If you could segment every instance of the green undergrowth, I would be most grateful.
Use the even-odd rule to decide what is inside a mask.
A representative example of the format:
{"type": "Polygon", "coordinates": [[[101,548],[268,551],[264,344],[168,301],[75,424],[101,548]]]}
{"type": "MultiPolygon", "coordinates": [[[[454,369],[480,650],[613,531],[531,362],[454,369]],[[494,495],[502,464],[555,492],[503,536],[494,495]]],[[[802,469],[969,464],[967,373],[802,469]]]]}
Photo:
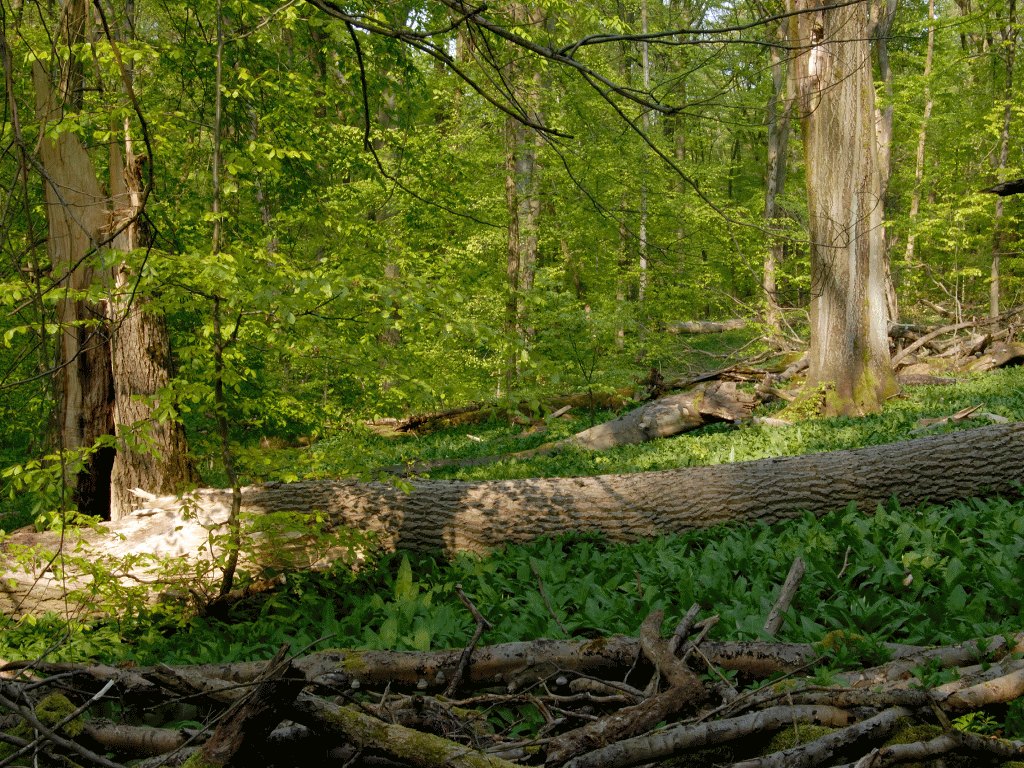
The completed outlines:
{"type": "Polygon", "coordinates": [[[837,630],[858,635],[857,654],[884,656],[884,641],[932,645],[1019,631],[1024,625],[1024,502],[993,499],[908,509],[889,505],[867,515],[853,509],[817,518],[810,516],[772,526],[728,527],[619,545],[594,537],[567,536],[508,547],[487,557],[460,555],[451,560],[423,555],[389,554],[359,570],[290,576],[286,588],[261,600],[241,604],[224,620],[189,618],[172,606],[93,625],[68,624],[47,616],[9,625],[0,635],[0,658],[96,659],[108,662],[167,663],[225,662],[269,657],[284,642],[296,652],[331,647],[422,650],[464,646],[473,631],[472,619],[456,597],[457,583],[494,625],[481,640],[485,643],[546,638],[572,638],[636,632],[645,615],[658,608],[666,612],[666,632],[695,601],[721,618],[711,635],[719,639],[756,639],[794,556],[803,556],[808,569],[778,639],[793,642],[819,642],[837,630]]]}
{"type": "MultiPolygon", "coordinates": [[[[805,418],[784,426],[715,424],[671,439],[624,447],[597,453],[575,450],[526,459],[511,459],[476,467],[438,469],[422,477],[463,479],[506,479],[650,471],[687,466],[708,465],[853,448],[888,443],[939,432],[982,426],[990,422],[980,417],[915,433],[916,424],[921,419],[947,417],[966,407],[980,406],[979,410],[1015,421],[1024,420],[1024,368],[1017,367],[971,377],[951,386],[918,386],[906,388],[900,396],[889,401],[881,414],[858,418],[805,418]]],[[[470,459],[518,452],[565,437],[615,416],[607,413],[580,414],[571,419],[551,421],[545,433],[525,434],[528,428],[496,422],[454,428],[420,436],[381,437],[356,428],[328,437],[301,453],[290,455],[286,470],[293,476],[332,476],[352,470],[354,461],[364,475],[378,468],[439,459],[470,459]]],[[[267,479],[284,479],[272,467],[274,456],[262,454],[269,470],[267,479]]],[[[758,415],[775,415],[778,405],[761,408],[758,415]]]]}

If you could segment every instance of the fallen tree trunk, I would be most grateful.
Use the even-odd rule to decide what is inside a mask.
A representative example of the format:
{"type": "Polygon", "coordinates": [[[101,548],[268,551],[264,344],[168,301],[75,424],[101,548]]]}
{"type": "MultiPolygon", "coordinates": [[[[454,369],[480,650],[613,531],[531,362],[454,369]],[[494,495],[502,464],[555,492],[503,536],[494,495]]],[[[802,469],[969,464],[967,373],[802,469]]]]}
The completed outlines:
{"type": "Polygon", "coordinates": [[[1024,343],[1014,342],[992,344],[984,354],[967,366],[969,371],[978,372],[987,371],[997,368],[1024,364],[1024,343]]]}
{"type": "Polygon", "coordinates": [[[738,392],[734,382],[721,382],[705,387],[699,386],[690,391],[661,398],[631,411],[614,420],[588,429],[560,442],[560,446],[575,446],[590,450],[604,450],[623,445],[634,444],[672,436],[718,421],[737,421],[749,418],[757,401],[754,396],[738,392]]]}
{"type": "MultiPolygon", "coordinates": [[[[854,503],[869,514],[876,505],[894,499],[903,504],[936,503],[995,493],[1017,495],[1024,478],[1024,423],[991,426],[860,449],[721,465],[622,475],[476,482],[452,481],[415,481],[406,484],[407,491],[386,483],[339,480],[264,484],[243,489],[243,512],[258,516],[281,511],[324,515],[336,525],[372,532],[384,547],[444,551],[481,551],[569,531],[596,532],[618,542],[735,522],[773,522],[811,512],[819,515],[854,503]]],[[[210,531],[225,523],[230,507],[230,491],[204,489],[184,503],[173,497],[157,498],[124,519],[82,532],[81,552],[91,561],[144,554],[194,561],[210,548],[210,531]]],[[[0,583],[0,610],[19,613],[48,595],[50,609],[63,610],[60,600],[72,575],[65,571],[59,580],[46,565],[46,555],[40,555],[30,569],[9,571],[0,583]]],[[[3,546],[34,545],[56,550],[62,540],[55,534],[24,530],[11,534],[3,546]]],[[[281,542],[269,548],[268,556],[281,557],[281,542]]],[[[139,580],[139,572],[129,572],[125,578],[139,580]]]]}
{"type": "Polygon", "coordinates": [[[635,444],[670,437],[717,422],[726,421],[735,422],[750,418],[754,408],[759,402],[757,397],[737,391],[735,382],[716,382],[708,384],[697,384],[685,392],[663,397],[644,404],[615,419],[589,428],[567,438],[522,451],[465,459],[441,459],[386,467],[381,470],[401,477],[428,473],[442,468],[482,466],[511,459],[523,460],[542,455],[548,455],[573,447],[588,450],[601,451],[624,445],[635,444]]]}
{"type": "MultiPolygon", "coordinates": [[[[505,418],[520,417],[516,414],[530,414],[536,410],[536,405],[523,401],[512,407],[502,407],[494,403],[474,403],[441,411],[414,415],[403,418],[380,418],[364,422],[364,426],[373,431],[384,435],[408,433],[429,432],[437,429],[485,422],[498,416],[505,418]]],[[[622,388],[612,392],[591,392],[554,396],[544,402],[541,407],[541,411],[553,412],[567,408],[618,409],[625,407],[635,395],[635,388],[622,388]]]]}
{"type": "Polygon", "coordinates": [[[667,324],[664,329],[670,334],[690,334],[690,335],[723,333],[728,331],[741,329],[747,326],[748,320],[741,318],[735,318],[730,320],[720,321],[683,321],[667,324]]]}

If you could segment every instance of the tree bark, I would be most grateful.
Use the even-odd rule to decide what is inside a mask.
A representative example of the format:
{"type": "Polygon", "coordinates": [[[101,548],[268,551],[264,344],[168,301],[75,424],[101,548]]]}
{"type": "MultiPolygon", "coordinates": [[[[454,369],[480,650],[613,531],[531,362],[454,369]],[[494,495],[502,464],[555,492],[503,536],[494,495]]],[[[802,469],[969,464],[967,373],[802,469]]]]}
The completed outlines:
{"type": "MultiPolygon", "coordinates": [[[[257,515],[283,511],[325,514],[333,523],[373,533],[381,546],[420,550],[483,551],[569,531],[597,532],[614,541],[627,541],[735,522],[774,522],[811,512],[819,515],[855,503],[865,514],[894,499],[904,505],[936,503],[996,493],[1016,495],[1024,478],[1024,423],[991,426],[853,450],[637,474],[479,482],[447,481],[412,481],[405,491],[389,484],[348,481],[314,481],[266,484],[243,489],[242,512],[257,515]]],[[[226,523],[231,505],[230,491],[204,490],[189,498],[187,511],[181,501],[170,496],[154,500],[125,519],[81,534],[92,562],[143,552],[169,558],[197,558],[207,551],[212,531],[226,523]]],[[[65,561],[66,578],[8,569],[8,579],[0,583],[0,609],[17,614],[42,601],[51,609],[64,610],[58,596],[77,583],[72,563],[65,561]]],[[[6,545],[59,546],[57,535],[25,530],[11,534],[6,545]]],[[[263,559],[289,556],[281,541],[253,555],[254,566],[260,567],[263,559]]]]}
{"type": "MultiPolygon", "coordinates": [[[[105,310],[95,295],[86,295],[89,289],[106,282],[106,276],[95,258],[107,224],[107,198],[100,186],[88,153],[78,137],[70,131],[60,131],[54,139],[41,130],[39,157],[46,174],[45,185],[46,212],[49,228],[47,247],[60,297],[56,309],[59,330],[57,383],[61,450],[67,453],[91,449],[99,438],[114,433],[113,408],[114,394],[105,310]]],[[[69,465],[65,480],[72,489],[72,499],[83,512],[108,515],[109,504],[109,478],[113,457],[111,448],[103,448],[86,455],[84,466],[69,465]]],[[[37,121],[48,127],[62,120],[62,100],[70,97],[58,91],[64,84],[54,86],[40,61],[33,65],[37,121]]],[[[86,12],[78,3],[69,3],[64,12],[69,17],[86,12]]],[[[68,21],[62,27],[81,30],[78,22],[68,21]]]]}
{"type": "MultiPolygon", "coordinates": [[[[480,482],[442,481],[412,482],[408,494],[387,484],[342,481],[263,485],[245,489],[242,507],[255,512],[282,510],[323,510],[338,523],[376,532],[385,545],[404,548],[480,551],[568,531],[597,531],[619,542],[732,522],[775,522],[811,511],[819,515],[856,502],[866,513],[894,498],[903,504],[934,503],[989,493],[1016,493],[1015,484],[1024,481],[1024,467],[1018,459],[1024,447],[1024,424],[994,426],[862,449],[638,474],[480,482]]],[[[225,492],[208,492],[203,501],[220,507],[228,500],[225,492]]]]}
{"type": "Polygon", "coordinates": [[[621,445],[636,444],[656,439],[669,437],[704,426],[713,421],[737,421],[749,418],[758,398],[737,391],[735,382],[719,382],[708,386],[700,385],[688,391],[660,398],[635,409],[614,420],[590,428],[559,442],[558,446],[575,446],[588,450],[607,450],[621,445]]]}
{"type": "MultiPolygon", "coordinates": [[[[780,49],[774,46],[769,49],[772,83],[772,91],[767,108],[768,137],[764,217],[767,227],[778,226],[779,211],[778,198],[784,190],[789,142],[789,128],[793,102],[789,92],[791,80],[788,76],[780,49]]],[[[772,232],[769,247],[764,258],[762,278],[762,286],[765,297],[765,324],[773,338],[782,336],[781,311],[778,300],[777,279],[777,267],[784,255],[784,238],[772,232]]],[[[787,44],[787,24],[781,24],[778,33],[779,43],[787,44]]]]}
{"type": "MultiPolygon", "coordinates": [[[[137,292],[137,276],[125,261],[113,267],[112,288],[107,306],[110,328],[111,368],[114,392],[113,413],[114,429],[118,439],[110,480],[110,517],[115,520],[128,514],[138,501],[130,489],[141,488],[156,494],[174,493],[198,479],[188,458],[184,430],[180,423],[166,419],[154,419],[157,394],[169,385],[170,343],[164,319],[150,310],[148,298],[137,292]]],[[[139,223],[143,202],[143,166],[149,159],[135,155],[129,122],[124,123],[124,154],[114,141],[110,147],[110,195],[113,208],[112,225],[116,233],[111,244],[112,249],[126,254],[148,245],[146,233],[139,223]]]]}
{"type": "Polygon", "coordinates": [[[924,173],[925,152],[928,124],[930,120],[933,104],[930,81],[933,62],[935,42],[935,0],[929,0],[928,15],[929,20],[927,49],[923,75],[925,83],[924,91],[925,105],[919,129],[915,161],[915,178],[909,212],[909,229],[906,246],[905,260],[908,266],[914,263],[916,236],[914,229],[920,207],[921,189],[924,173]]]}
{"type": "Polygon", "coordinates": [[[668,333],[677,334],[706,334],[721,333],[733,330],[738,330],[747,327],[748,321],[742,318],[734,318],[726,321],[683,321],[666,324],[665,329],[668,333]]]}
{"type": "Polygon", "coordinates": [[[824,388],[826,413],[854,415],[877,411],[897,387],[888,352],[885,242],[883,231],[883,205],[875,126],[874,87],[870,62],[868,13],[865,3],[821,10],[813,0],[789,0],[788,9],[799,14],[790,18],[790,38],[798,52],[793,63],[799,91],[805,148],[812,278],[810,359],[808,386],[824,388]]]}
{"type": "MultiPolygon", "coordinates": [[[[506,307],[506,327],[511,347],[505,374],[506,391],[512,391],[517,380],[522,352],[527,348],[529,332],[525,324],[526,298],[532,289],[537,258],[540,213],[539,182],[537,155],[541,145],[540,136],[511,116],[507,116],[505,124],[505,187],[507,211],[509,216],[506,265],[508,296],[506,307]]],[[[530,120],[540,123],[540,93],[542,81],[541,71],[525,72],[521,66],[511,62],[506,68],[507,77],[517,101],[525,109],[530,120]]],[[[543,23],[543,12],[517,1],[510,2],[509,11],[513,24],[526,24],[539,28],[543,23]]]]}
{"type": "MultiPolygon", "coordinates": [[[[1009,11],[1006,25],[1001,32],[1005,54],[1005,72],[1003,117],[1000,133],[1000,149],[997,169],[1001,178],[1005,173],[1009,158],[1010,131],[1013,113],[1013,86],[1017,32],[1016,27],[1016,0],[1009,0],[1009,11]]],[[[1001,255],[1006,246],[1007,234],[1004,220],[1003,199],[1001,195],[996,200],[994,216],[994,238],[990,274],[989,290],[990,294],[989,309],[990,318],[997,318],[1000,313],[1001,271],[1001,255]]]]}
{"type": "MultiPolygon", "coordinates": [[[[126,253],[144,245],[138,222],[144,198],[141,170],[144,159],[135,157],[126,120],[124,156],[115,142],[109,148],[110,193],[102,190],[95,167],[82,141],[71,130],[58,131],[56,138],[43,137],[39,145],[40,164],[44,170],[49,253],[62,294],[57,310],[60,331],[58,380],[61,448],[66,451],[88,450],[105,436],[116,436],[116,449],[107,445],[91,452],[77,476],[67,478],[73,489],[73,498],[81,511],[116,519],[131,510],[133,486],[159,493],[176,492],[195,477],[187,460],[184,434],[179,424],[154,421],[151,397],[168,384],[169,340],[161,319],[144,310],[134,276],[124,262],[110,270],[95,262],[104,248],[126,253]]],[[[79,66],[72,54],[51,77],[39,61],[33,66],[37,119],[47,127],[61,123],[64,108],[79,103],[83,85],[79,66]]],[[[61,30],[68,49],[85,38],[86,3],[76,0],[65,5],[61,30]]]]}
{"type": "MultiPolygon", "coordinates": [[[[892,72],[889,61],[888,41],[895,17],[897,0],[876,0],[871,7],[871,28],[878,65],[879,78],[883,84],[885,103],[876,110],[876,133],[880,182],[880,198],[884,204],[888,197],[888,189],[891,176],[891,164],[894,108],[893,97],[892,72]]],[[[883,221],[882,235],[886,298],[888,315],[891,322],[896,322],[899,316],[897,295],[892,278],[888,236],[883,221]]]]}

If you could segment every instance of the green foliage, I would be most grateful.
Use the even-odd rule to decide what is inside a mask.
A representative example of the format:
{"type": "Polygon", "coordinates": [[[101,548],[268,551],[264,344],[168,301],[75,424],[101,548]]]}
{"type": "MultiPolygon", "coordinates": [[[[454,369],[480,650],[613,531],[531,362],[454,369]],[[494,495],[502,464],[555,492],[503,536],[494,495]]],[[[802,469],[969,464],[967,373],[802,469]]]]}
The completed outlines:
{"type": "MultiPolygon", "coordinates": [[[[885,444],[917,436],[914,430],[919,419],[946,417],[966,407],[981,405],[981,409],[1012,420],[1024,420],[1024,368],[1016,367],[970,377],[955,386],[930,386],[907,388],[899,398],[889,402],[882,413],[861,418],[800,419],[788,426],[772,426],[715,424],[675,438],[597,452],[567,451],[551,456],[509,460],[480,467],[438,469],[427,474],[431,477],[473,480],[651,471],[686,466],[700,466],[885,444]]],[[[606,413],[570,412],[567,418],[549,423],[546,433],[519,436],[525,431],[504,421],[455,428],[420,436],[378,437],[356,426],[336,433],[316,443],[291,467],[301,476],[330,476],[347,470],[370,473],[375,469],[420,460],[473,458],[517,452],[566,437],[612,416],[606,413]]],[[[967,429],[979,424],[971,419],[936,428],[940,431],[967,429]]]]}
{"type": "MultiPolygon", "coordinates": [[[[216,420],[227,417],[242,483],[346,475],[376,477],[381,466],[516,452],[568,436],[609,415],[592,410],[548,423],[546,433],[523,435],[506,414],[537,415],[545,395],[573,390],[600,393],[634,384],[653,368],[670,380],[752,351],[757,328],[691,340],[660,332],[666,323],[758,312],[761,262],[774,236],[785,243],[777,277],[782,304],[800,310],[810,294],[799,136],[792,135],[783,220],[763,228],[764,112],[772,84],[762,45],[651,45],[654,83],[642,88],[637,42],[587,46],[593,71],[685,108],[677,115],[653,115],[622,101],[622,115],[649,130],[641,142],[588,84],[559,67],[528,62],[496,40],[490,54],[515,92],[541,77],[537,108],[549,124],[573,138],[537,142],[538,247],[532,288],[513,298],[508,285],[510,152],[503,118],[456,76],[392,39],[361,33],[361,61],[346,29],[307,5],[269,6],[253,0],[146,5],[118,48],[131,69],[156,175],[145,214],[154,247],[123,256],[132,291],[169,326],[176,379],[156,396],[159,418],[182,420],[205,484],[225,484],[216,420]],[[396,439],[373,436],[359,426],[363,418],[443,408],[472,401],[496,403],[491,423],[396,439]],[[211,254],[214,40],[218,8],[227,33],[221,115],[222,248],[211,254]],[[214,297],[226,327],[214,338],[214,297]],[[509,298],[522,305],[522,317],[510,324],[509,298]],[[214,371],[213,349],[223,349],[225,371],[214,371]],[[519,361],[511,390],[506,375],[510,356],[519,361]],[[218,376],[226,389],[225,405],[213,398],[218,376]]],[[[192,617],[193,603],[184,591],[151,608],[145,589],[113,578],[121,564],[70,559],[95,577],[72,592],[107,616],[87,625],[37,618],[2,622],[0,657],[223,661],[266,656],[282,642],[415,649],[462,646],[473,626],[454,593],[459,582],[496,625],[485,640],[632,632],[651,609],[666,609],[669,622],[694,601],[720,612],[719,637],[754,638],[793,556],[805,557],[809,571],[782,633],[789,640],[820,643],[835,667],[878,657],[882,641],[943,642],[1020,628],[1021,505],[990,499],[912,510],[885,507],[744,530],[729,529],[622,546],[592,538],[568,536],[449,562],[412,554],[298,575],[286,539],[319,558],[334,547],[373,551],[298,515],[250,522],[245,545],[262,558],[259,576],[288,576],[285,590],[232,609],[227,621],[192,617]]],[[[994,198],[977,192],[992,183],[1005,108],[1021,116],[1020,76],[1008,93],[1003,46],[990,44],[999,10],[961,11],[956,24],[938,26],[933,72],[924,77],[925,3],[902,5],[891,39],[894,121],[893,170],[886,201],[893,270],[905,318],[932,322],[935,301],[962,318],[983,310],[996,238],[994,198]],[[916,149],[927,99],[933,100],[921,185],[915,178],[916,149]],[[918,240],[914,261],[904,261],[902,244],[912,232],[918,240]],[[921,211],[909,214],[913,191],[921,191],[921,211]]],[[[5,185],[0,268],[0,529],[80,523],[63,482],[102,442],[71,454],[58,451],[54,415],[57,342],[70,335],[106,333],[98,319],[62,322],[61,301],[107,302],[109,279],[74,290],[49,260],[44,186],[18,149],[35,152],[41,127],[29,120],[19,140],[8,108],[0,166],[5,185]]],[[[787,427],[715,425],[681,438],[598,453],[576,452],[431,473],[434,478],[488,479],[646,471],[860,447],[907,438],[917,422],[976,405],[1012,420],[1024,420],[1024,368],[972,378],[955,387],[917,387],[869,418],[819,420],[790,407],[787,427]]],[[[81,136],[101,177],[109,170],[107,146],[144,138],[110,42],[100,38],[76,49],[90,61],[82,102],[46,131],[81,136]]],[[[549,1],[546,25],[516,25],[520,34],[555,46],[596,32],[638,32],[639,6],[549,1]]],[[[68,56],[49,42],[54,7],[8,19],[13,86],[9,106],[33,115],[30,63],[68,56]]],[[[764,31],[740,5],[662,3],[649,8],[651,30],[735,24],[754,37],[764,31]]],[[[462,46],[448,17],[429,4],[354,3],[353,12],[437,30],[442,50],[462,46]]],[[[1003,305],[1019,304],[1024,293],[1021,259],[1003,258],[1003,305]]],[[[160,563],[164,576],[206,586],[223,562],[212,560],[185,574],[180,564],[160,563]]],[[[1003,250],[1016,249],[1022,203],[1003,202],[1003,250]]],[[[496,712],[494,726],[516,732],[537,713],[496,712]]],[[[494,73],[472,54],[459,60],[464,72],[484,85],[494,73]]],[[[109,276],[114,256],[102,248],[84,263],[109,276]]],[[[1021,712],[1011,707],[1005,726],[1021,733],[1021,712]]],[[[1016,148],[1003,175],[1020,175],[1016,148]]],[[[924,668],[919,683],[934,683],[935,671],[924,668]]]]}
{"type": "Polygon", "coordinates": [[[989,736],[997,735],[1001,730],[1001,725],[997,719],[991,715],[983,712],[972,712],[956,718],[953,721],[954,727],[962,731],[989,736]]]}
{"type": "MultiPolygon", "coordinates": [[[[695,601],[722,617],[712,634],[722,639],[756,639],[762,637],[761,625],[794,556],[804,557],[808,570],[778,638],[786,641],[819,643],[835,666],[884,661],[883,641],[931,645],[1015,632],[1024,616],[1016,566],[1024,555],[1024,503],[996,499],[914,509],[881,507],[871,514],[850,510],[817,519],[811,516],[769,527],[729,528],[618,545],[593,537],[565,536],[507,548],[487,558],[462,554],[448,562],[424,555],[394,554],[358,568],[340,565],[326,572],[289,574],[286,587],[260,601],[239,604],[224,621],[200,617],[182,622],[180,608],[136,606],[117,623],[85,625],[30,618],[9,624],[0,641],[0,657],[98,658],[107,661],[231,661],[270,656],[284,641],[296,648],[331,646],[420,650],[463,646],[472,631],[472,620],[454,594],[458,583],[494,625],[483,640],[490,643],[542,637],[586,637],[615,633],[634,633],[651,610],[665,610],[667,628],[695,601]]],[[[923,687],[940,682],[934,670],[917,673],[923,687]]]]}

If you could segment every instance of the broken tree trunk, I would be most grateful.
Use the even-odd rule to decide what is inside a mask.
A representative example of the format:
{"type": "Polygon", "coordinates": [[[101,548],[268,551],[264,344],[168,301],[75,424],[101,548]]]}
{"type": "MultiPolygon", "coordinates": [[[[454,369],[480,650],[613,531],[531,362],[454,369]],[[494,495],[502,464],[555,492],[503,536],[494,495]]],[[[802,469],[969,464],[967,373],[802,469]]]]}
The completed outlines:
{"type": "Polygon", "coordinates": [[[991,345],[983,355],[968,365],[968,370],[976,372],[991,370],[997,368],[1024,364],[1024,343],[1014,342],[1002,342],[991,345]]]}
{"type": "MultiPolygon", "coordinates": [[[[381,418],[364,422],[364,426],[372,431],[385,435],[404,433],[425,433],[441,428],[486,422],[494,418],[520,418],[515,414],[532,413],[536,406],[523,400],[512,408],[499,406],[493,403],[476,403],[444,410],[401,418],[381,418]]],[[[635,393],[633,388],[625,388],[612,392],[592,392],[558,396],[544,402],[541,411],[555,412],[565,408],[619,409],[628,404],[635,393]]]]}
{"type": "Polygon", "coordinates": [[[633,410],[614,420],[588,429],[560,442],[558,446],[575,446],[590,450],[606,450],[618,446],[639,443],[672,436],[718,421],[737,421],[749,418],[758,400],[752,395],[738,391],[734,382],[719,382],[705,387],[699,386],[682,393],[661,398],[633,410]]]}
{"type": "MultiPolygon", "coordinates": [[[[312,481],[258,485],[243,490],[243,511],[258,516],[273,512],[321,513],[336,524],[374,533],[382,546],[422,550],[481,551],[568,531],[596,532],[618,542],[735,522],[773,522],[811,512],[820,514],[856,503],[865,513],[894,498],[906,506],[927,501],[938,503],[995,493],[1017,494],[1024,479],[1024,423],[985,427],[861,449],[636,474],[476,482],[452,481],[413,481],[406,491],[389,484],[348,481],[312,481]]],[[[204,490],[184,504],[173,497],[158,498],[125,519],[83,533],[82,551],[93,559],[143,553],[188,560],[209,549],[210,531],[225,523],[230,507],[230,491],[204,490]]],[[[7,579],[0,583],[0,610],[24,612],[47,595],[52,609],[64,611],[59,600],[64,585],[42,566],[28,573],[8,569],[7,579]]],[[[9,535],[5,546],[38,544],[56,549],[60,541],[56,534],[25,530],[9,535]]]]}
{"type": "Polygon", "coordinates": [[[542,455],[548,455],[570,448],[598,451],[670,437],[717,422],[726,421],[736,422],[749,418],[759,399],[753,395],[737,391],[735,382],[716,382],[708,384],[699,384],[684,392],[660,398],[642,405],[613,420],[595,426],[564,439],[526,450],[467,459],[443,459],[384,467],[382,471],[401,476],[424,474],[444,468],[481,466],[511,459],[523,460],[542,455]]]}

